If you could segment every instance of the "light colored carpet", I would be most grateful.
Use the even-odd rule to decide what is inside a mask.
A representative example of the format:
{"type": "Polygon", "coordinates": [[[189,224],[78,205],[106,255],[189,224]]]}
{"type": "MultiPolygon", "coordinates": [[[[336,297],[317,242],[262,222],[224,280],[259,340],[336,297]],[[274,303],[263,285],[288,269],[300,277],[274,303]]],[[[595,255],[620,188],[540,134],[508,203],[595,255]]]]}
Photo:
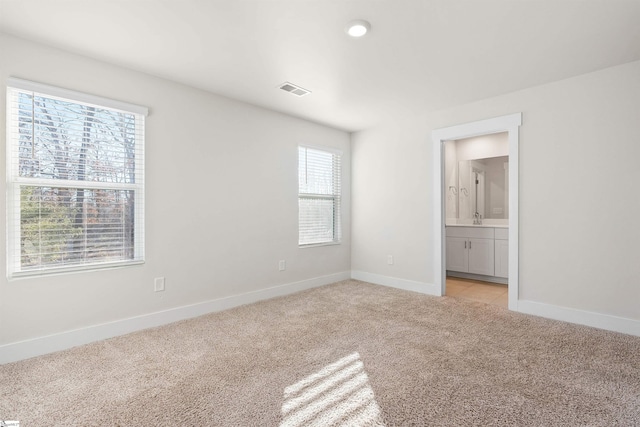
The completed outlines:
{"type": "Polygon", "coordinates": [[[21,420],[21,426],[268,426],[297,427],[313,425],[384,426],[569,426],[640,426],[640,338],[513,313],[493,306],[445,297],[439,298],[353,281],[347,281],[311,290],[120,337],[0,367],[0,419],[21,420]]]}

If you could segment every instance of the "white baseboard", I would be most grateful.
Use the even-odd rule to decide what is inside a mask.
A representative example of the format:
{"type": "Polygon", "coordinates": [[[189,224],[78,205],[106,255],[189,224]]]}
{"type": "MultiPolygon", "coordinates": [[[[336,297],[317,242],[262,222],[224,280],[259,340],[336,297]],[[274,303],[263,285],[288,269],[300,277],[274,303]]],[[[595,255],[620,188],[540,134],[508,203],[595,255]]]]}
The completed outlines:
{"type": "Polygon", "coordinates": [[[62,350],[81,345],[137,331],[203,315],[271,298],[286,295],[352,278],[350,272],[346,271],[287,284],[281,285],[246,293],[170,309],[106,323],[54,334],[0,346],[0,364],[8,363],[62,350]]]}
{"type": "Polygon", "coordinates": [[[436,296],[440,296],[441,292],[440,288],[434,284],[415,281],[380,275],[377,274],[359,271],[351,271],[351,278],[362,281],[410,291],[436,296]]]}
{"type": "MultiPolygon", "coordinates": [[[[129,333],[247,304],[337,282],[351,278],[367,282],[425,294],[439,296],[440,290],[436,285],[359,271],[351,271],[332,274],[237,295],[203,302],[97,325],[8,344],[0,346],[0,364],[13,362],[129,333]]],[[[524,300],[518,300],[517,311],[524,313],[598,328],[632,335],[640,336],[640,320],[631,319],[524,300]]]]}
{"type": "Polygon", "coordinates": [[[517,303],[517,311],[523,313],[593,327],[627,334],[636,336],[640,336],[640,320],[625,318],[599,313],[570,308],[558,306],[526,300],[519,300],[517,303]]]}
{"type": "MultiPolygon", "coordinates": [[[[517,311],[523,313],[597,328],[636,336],[640,336],[640,320],[626,318],[594,312],[558,306],[526,300],[517,300],[517,311]]],[[[351,271],[351,278],[367,282],[436,296],[440,296],[440,289],[434,284],[413,281],[359,271],[351,271]]]]}

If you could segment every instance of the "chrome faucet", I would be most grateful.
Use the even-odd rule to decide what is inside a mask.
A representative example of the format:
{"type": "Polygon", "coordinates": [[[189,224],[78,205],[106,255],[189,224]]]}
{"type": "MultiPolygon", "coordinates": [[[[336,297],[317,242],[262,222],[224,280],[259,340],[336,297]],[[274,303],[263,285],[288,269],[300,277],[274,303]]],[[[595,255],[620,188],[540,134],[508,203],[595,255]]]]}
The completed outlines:
{"type": "Polygon", "coordinates": [[[476,225],[481,225],[482,223],[482,215],[478,212],[476,211],[474,214],[474,219],[473,224],[476,225]]]}

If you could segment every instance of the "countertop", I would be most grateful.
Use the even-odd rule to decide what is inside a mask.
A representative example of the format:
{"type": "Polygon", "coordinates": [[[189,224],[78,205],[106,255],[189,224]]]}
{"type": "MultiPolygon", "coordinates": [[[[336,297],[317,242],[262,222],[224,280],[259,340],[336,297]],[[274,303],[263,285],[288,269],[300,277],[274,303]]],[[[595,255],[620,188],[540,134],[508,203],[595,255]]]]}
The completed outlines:
{"type": "Polygon", "coordinates": [[[503,228],[508,229],[509,227],[508,225],[500,224],[450,224],[446,224],[445,227],[464,227],[485,228],[503,228]]]}

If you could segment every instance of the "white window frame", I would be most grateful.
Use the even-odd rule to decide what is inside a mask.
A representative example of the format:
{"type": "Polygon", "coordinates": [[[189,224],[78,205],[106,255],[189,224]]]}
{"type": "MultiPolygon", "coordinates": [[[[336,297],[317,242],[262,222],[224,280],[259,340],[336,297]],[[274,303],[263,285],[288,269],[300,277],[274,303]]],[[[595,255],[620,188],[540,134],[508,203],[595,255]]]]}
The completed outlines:
{"type": "MultiPolygon", "coordinates": [[[[330,195],[324,194],[318,194],[301,192],[299,185],[298,198],[298,205],[300,210],[300,199],[318,199],[333,200],[333,235],[332,239],[321,242],[309,243],[300,243],[300,236],[301,230],[299,221],[298,228],[298,244],[300,248],[306,248],[333,245],[338,245],[342,243],[342,220],[341,197],[342,169],[341,164],[342,152],[334,148],[310,145],[298,145],[298,156],[300,155],[300,149],[311,149],[327,153],[333,155],[332,172],[334,183],[334,193],[330,195]]],[[[298,164],[300,160],[298,157],[298,164]]]]}
{"type": "Polygon", "coordinates": [[[145,119],[148,114],[148,108],[119,101],[16,78],[9,77],[6,84],[7,102],[6,126],[7,186],[7,277],[11,279],[110,268],[141,264],[145,261],[144,247],[144,173],[145,119]],[[125,112],[136,115],[136,166],[134,183],[103,183],[99,182],[25,177],[18,176],[19,156],[14,148],[18,141],[13,139],[17,133],[18,122],[13,113],[18,91],[30,92],[48,97],[61,98],[67,101],[125,112]],[[132,260],[111,261],[55,266],[47,266],[31,270],[21,270],[21,233],[20,192],[21,185],[53,187],[116,190],[134,190],[134,255],[132,260]]]}

